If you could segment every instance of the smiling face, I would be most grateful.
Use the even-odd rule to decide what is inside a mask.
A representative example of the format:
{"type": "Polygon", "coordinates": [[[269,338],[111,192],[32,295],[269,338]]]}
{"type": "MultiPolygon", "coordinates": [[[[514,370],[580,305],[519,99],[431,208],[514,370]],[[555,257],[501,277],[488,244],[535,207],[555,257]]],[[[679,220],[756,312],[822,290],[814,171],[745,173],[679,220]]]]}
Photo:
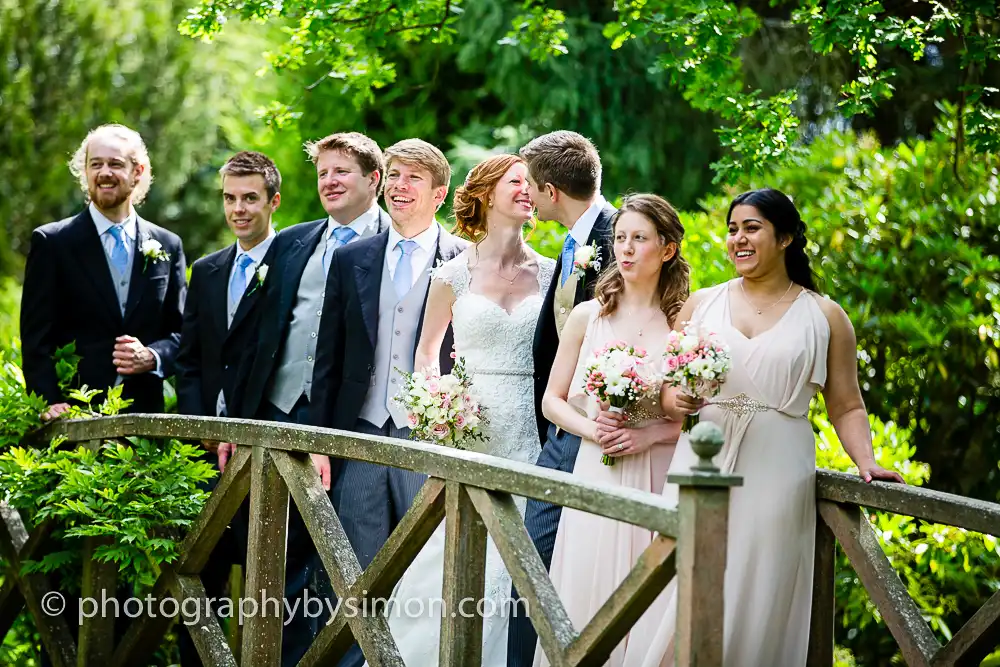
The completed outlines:
{"type": "Polygon", "coordinates": [[[538,183],[526,169],[527,193],[537,210],[537,217],[541,220],[549,221],[554,220],[558,217],[557,209],[551,195],[553,191],[552,186],[538,183]]]}
{"type": "Polygon", "coordinates": [[[489,198],[490,203],[492,203],[492,213],[518,222],[523,225],[532,217],[534,206],[531,198],[528,193],[529,189],[526,166],[519,162],[512,165],[497,183],[489,198]]]}
{"type": "Polygon", "coordinates": [[[276,193],[273,199],[268,200],[265,178],[260,174],[242,175],[226,174],[223,178],[223,192],[224,208],[228,227],[237,238],[242,249],[249,250],[268,237],[272,215],[280,203],[280,193],[276,193]]]}
{"type": "Polygon", "coordinates": [[[435,213],[447,195],[448,189],[447,185],[434,187],[431,171],[426,168],[394,159],[387,165],[385,189],[384,195],[387,209],[397,228],[413,228],[415,232],[423,231],[434,219],[435,213]]]}
{"type": "Polygon", "coordinates": [[[618,267],[623,277],[628,281],[657,280],[664,263],[672,258],[677,250],[677,244],[672,242],[665,244],[658,234],[653,222],[643,214],[629,210],[620,215],[615,225],[614,234],[614,252],[618,267]]]}
{"type": "Polygon", "coordinates": [[[779,266],[783,266],[785,249],[790,239],[784,237],[779,238],[772,223],[765,219],[756,207],[748,205],[738,205],[733,208],[728,222],[727,251],[730,259],[741,276],[753,277],[766,275],[779,266]]]}
{"type": "Polygon", "coordinates": [[[143,166],[134,162],[129,155],[129,143],[123,138],[109,134],[95,136],[88,145],[85,169],[89,196],[92,202],[102,211],[112,211],[127,204],[143,171],[143,166]]]}
{"type": "Polygon", "coordinates": [[[321,202],[328,215],[341,224],[349,224],[371,207],[375,200],[380,177],[378,170],[365,175],[360,165],[354,156],[342,151],[328,150],[322,152],[316,157],[317,187],[321,202]]]}

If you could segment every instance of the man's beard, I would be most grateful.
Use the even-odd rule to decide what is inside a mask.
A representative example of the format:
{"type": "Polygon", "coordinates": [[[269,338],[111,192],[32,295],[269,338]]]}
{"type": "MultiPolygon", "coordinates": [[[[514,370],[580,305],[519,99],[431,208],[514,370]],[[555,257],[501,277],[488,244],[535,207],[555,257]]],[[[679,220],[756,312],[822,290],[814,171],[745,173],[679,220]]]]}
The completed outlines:
{"type": "Polygon", "coordinates": [[[133,188],[125,184],[119,183],[117,187],[110,191],[102,190],[99,186],[90,192],[90,198],[98,207],[106,210],[111,209],[115,209],[127,201],[131,195],[133,188]]]}

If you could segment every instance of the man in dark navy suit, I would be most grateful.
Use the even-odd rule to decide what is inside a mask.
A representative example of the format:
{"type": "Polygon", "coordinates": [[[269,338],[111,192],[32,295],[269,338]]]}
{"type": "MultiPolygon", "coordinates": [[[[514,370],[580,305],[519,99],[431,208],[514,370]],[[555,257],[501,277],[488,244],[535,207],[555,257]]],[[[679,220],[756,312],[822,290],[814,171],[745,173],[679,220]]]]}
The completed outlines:
{"type": "Polygon", "coordinates": [[[123,398],[132,399],[131,412],[163,412],[163,379],[172,375],[179,342],[186,286],[184,253],[180,237],[139,217],[133,206],[140,204],[148,191],[152,177],[149,156],[141,137],[134,131],[121,125],[104,125],[90,132],[71,161],[71,170],[89,197],[88,207],[74,217],[41,226],[33,231],[23,287],[21,317],[23,369],[27,388],[45,398],[50,405],[46,418],[56,417],[70,407],[59,386],[52,355],[57,348],[74,341],[80,358],[78,382],[94,389],[105,389],[123,382],[123,398]]]}
{"type": "MultiPolygon", "coordinates": [[[[288,227],[277,235],[270,250],[273,260],[252,315],[257,340],[250,353],[241,359],[228,416],[307,425],[309,407],[318,392],[314,376],[317,343],[327,335],[320,327],[326,294],[327,276],[334,253],[341,247],[378,234],[389,226],[389,216],[375,203],[384,178],[384,160],[381,150],[373,140],[356,132],[334,134],[305,147],[317,169],[317,189],[328,217],[288,227]]],[[[305,610],[304,592],[315,580],[318,557],[293,503],[289,516],[286,564],[286,602],[305,610]]],[[[295,665],[310,645],[319,619],[305,618],[301,611],[284,626],[282,665],[295,665]]],[[[313,461],[326,489],[330,489],[330,463],[327,457],[313,455],[313,461]]],[[[233,448],[225,443],[219,447],[221,466],[233,448]]]]}
{"type": "MultiPolygon", "coordinates": [[[[50,407],[43,418],[52,419],[70,408],[60,388],[52,356],[56,349],[73,341],[81,358],[75,383],[102,390],[123,383],[122,396],[133,401],[130,412],[158,413],[164,410],[163,380],[173,373],[179,342],[186,289],[184,249],[178,236],[139,217],[134,207],[142,202],[153,179],[148,151],[137,132],[120,125],[103,125],[91,131],[74,154],[69,167],[90,199],[86,208],[74,217],[34,229],[25,272],[20,320],[24,377],[27,388],[45,398],[50,407]]],[[[64,615],[70,629],[78,627],[78,602],[71,598],[64,615]]],[[[42,665],[52,664],[43,650],[42,665]]]]}
{"type": "MultiPolygon", "coordinates": [[[[248,316],[261,292],[261,286],[266,277],[270,260],[268,252],[275,235],[271,217],[280,204],[281,175],[273,161],[262,153],[245,151],[232,156],[221,169],[223,206],[227,225],[236,238],[235,243],[193,263],[177,363],[178,411],[182,414],[225,417],[227,397],[231,397],[240,354],[253,342],[256,333],[248,316]]],[[[245,508],[241,508],[240,514],[222,535],[201,575],[209,598],[222,599],[231,565],[244,562],[247,533],[245,508]]],[[[185,667],[202,665],[189,633],[181,630],[179,638],[181,664],[185,667]]],[[[207,485],[210,491],[215,485],[216,479],[207,485]]],[[[204,443],[212,450],[217,443],[204,443]]]]}

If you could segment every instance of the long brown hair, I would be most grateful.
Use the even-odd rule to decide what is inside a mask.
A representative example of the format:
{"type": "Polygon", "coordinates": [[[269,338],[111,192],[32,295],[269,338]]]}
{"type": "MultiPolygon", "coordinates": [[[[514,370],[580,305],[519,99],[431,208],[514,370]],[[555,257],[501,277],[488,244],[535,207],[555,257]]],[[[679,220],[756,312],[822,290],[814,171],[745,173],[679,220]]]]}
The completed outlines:
{"type": "MultiPolygon", "coordinates": [[[[651,222],[661,242],[665,245],[672,242],[678,247],[674,256],[661,267],[657,290],[660,297],[660,307],[671,325],[690,294],[690,267],[681,253],[681,244],[684,234],[684,229],[677,213],[668,201],[654,194],[634,194],[626,197],[621,207],[614,216],[612,224],[614,229],[623,214],[630,211],[641,215],[651,222]]],[[[594,294],[601,307],[600,316],[609,316],[617,310],[624,287],[624,279],[616,262],[612,262],[610,266],[602,273],[595,287],[594,294]]]]}
{"type": "Polygon", "coordinates": [[[487,214],[489,197],[505,173],[513,166],[524,161],[520,156],[509,154],[500,154],[489,158],[478,164],[470,171],[464,183],[456,189],[453,200],[453,210],[456,220],[455,232],[460,235],[474,242],[480,242],[487,234],[487,214]]]}

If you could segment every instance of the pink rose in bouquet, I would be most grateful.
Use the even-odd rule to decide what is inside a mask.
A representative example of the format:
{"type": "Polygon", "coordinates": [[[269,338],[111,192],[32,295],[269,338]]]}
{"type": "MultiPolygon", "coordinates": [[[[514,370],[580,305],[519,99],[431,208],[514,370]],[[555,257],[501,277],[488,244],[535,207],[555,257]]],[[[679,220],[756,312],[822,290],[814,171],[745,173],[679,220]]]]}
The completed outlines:
{"type": "MultiPolygon", "coordinates": [[[[680,331],[670,331],[664,356],[664,382],[671,387],[680,387],[689,395],[697,398],[708,399],[718,394],[731,368],[731,356],[728,348],[715,333],[700,327],[688,324],[680,331]]],[[[683,426],[683,431],[689,431],[697,421],[697,413],[687,417],[683,426]]]]}
{"type": "Polygon", "coordinates": [[[464,359],[458,357],[451,373],[443,376],[432,369],[410,373],[399,371],[404,380],[398,395],[393,399],[406,409],[411,439],[434,442],[468,450],[473,441],[486,439],[482,429],[489,421],[472,390],[471,379],[465,370],[464,359]]]}

